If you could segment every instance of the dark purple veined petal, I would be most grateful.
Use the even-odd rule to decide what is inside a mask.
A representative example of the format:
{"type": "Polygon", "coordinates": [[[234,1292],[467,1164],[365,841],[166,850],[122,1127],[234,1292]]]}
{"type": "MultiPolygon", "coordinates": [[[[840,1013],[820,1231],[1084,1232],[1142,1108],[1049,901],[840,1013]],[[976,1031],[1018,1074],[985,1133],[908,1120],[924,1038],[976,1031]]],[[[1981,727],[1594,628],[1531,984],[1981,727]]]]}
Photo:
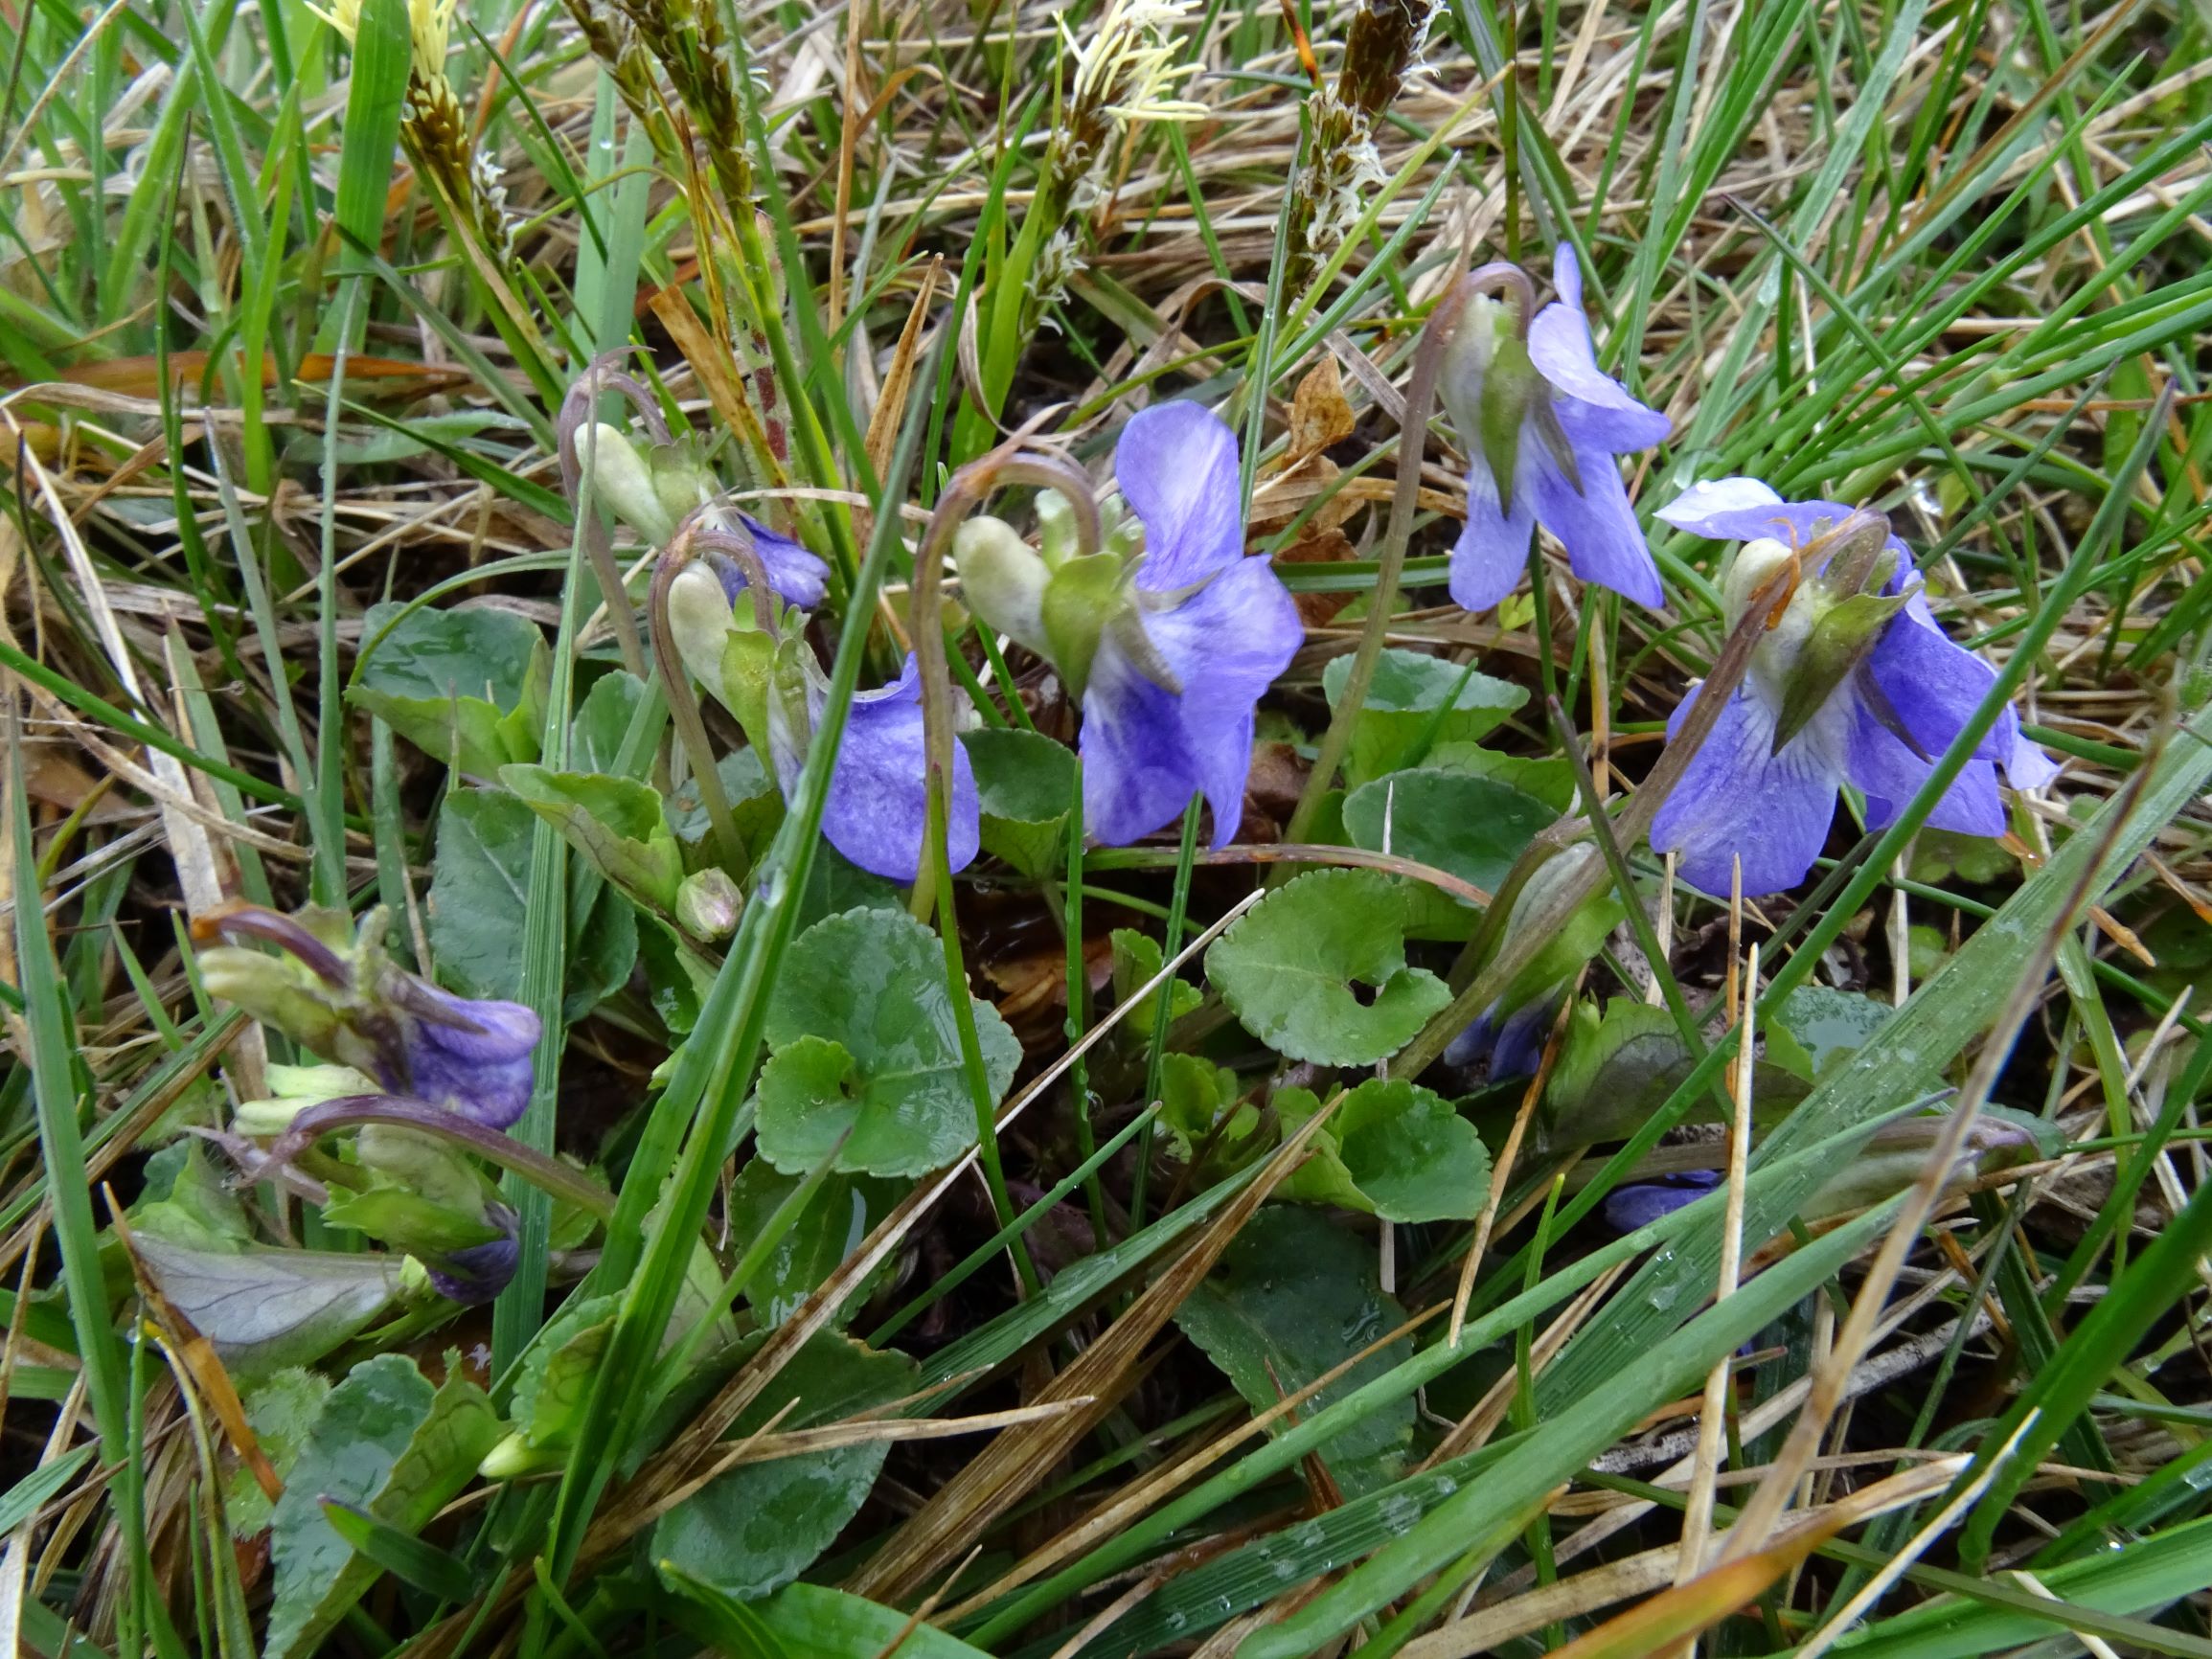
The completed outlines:
{"type": "MultiPolygon", "coordinates": [[[[862,869],[901,883],[911,883],[919,873],[926,823],[925,733],[918,667],[909,653],[898,681],[853,698],[822,819],[823,832],[841,854],[862,869]]],[[[954,872],[965,868],[976,855],[979,845],[979,799],[966,748],[954,743],[946,828],[948,864],[954,872]]]]}
{"type": "Polygon", "coordinates": [[[1449,557],[1448,580],[1452,602],[1472,613],[1492,608],[1513,592],[1527,566],[1528,550],[1536,523],[1535,492],[1525,488],[1516,489],[1511,513],[1502,511],[1496,484],[1477,445],[1469,454],[1467,516],[1464,528],[1449,557]]]}
{"type": "Polygon", "coordinates": [[[527,1110],[533,1088],[533,1057],[542,1032],[538,1016],[529,1008],[513,1002],[464,999],[420,982],[409,989],[400,1017],[403,1048],[399,1057],[388,1057],[379,1080],[394,1091],[432,1102],[492,1128],[506,1129],[527,1110]]]}
{"type": "Polygon", "coordinates": [[[1558,417],[1579,450],[1586,447],[1608,455],[1645,450],[1664,441],[1673,428],[1669,417],[1643,404],[1599,367],[1583,305],[1579,267],[1572,246],[1562,243],[1555,253],[1554,275],[1561,298],[1540,310],[1531,322],[1527,341],[1531,361],[1556,393],[1558,417]]]}
{"type": "Polygon", "coordinates": [[[1226,569],[1243,557],[1239,444],[1235,433],[1209,408],[1182,399],[1138,412],[1124,427],[1117,442],[1115,467],[1121,492],[1145,528],[1145,553],[1138,584],[1157,592],[1174,591],[1226,569]]]}
{"type": "Polygon", "coordinates": [[[1697,1170],[1675,1172],[1650,1180],[1624,1185],[1607,1195],[1601,1210],[1608,1224],[1622,1235],[1631,1234],[1696,1201],[1721,1186],[1723,1178],[1718,1170],[1697,1170]]]}
{"type": "MultiPolygon", "coordinates": [[[[771,588],[787,602],[808,610],[821,604],[826,593],[827,564],[798,542],[774,532],[751,516],[741,514],[771,588]]],[[[741,568],[724,562],[717,567],[725,594],[734,606],[744,592],[746,581],[741,568]]]]}
{"type": "MultiPolygon", "coordinates": [[[[1754,691],[1740,686],[1652,823],[1651,843],[1655,852],[1677,852],[1680,877],[1711,895],[1730,892],[1732,859],[1742,856],[1744,893],[1755,895],[1785,891],[1803,880],[1825,843],[1834,813],[1839,779],[1841,738],[1828,713],[1816,717],[1777,755],[1771,753],[1775,720],[1754,691]]],[[[1686,696],[1669,722],[1672,739],[1691,704],[1686,696]]]]}

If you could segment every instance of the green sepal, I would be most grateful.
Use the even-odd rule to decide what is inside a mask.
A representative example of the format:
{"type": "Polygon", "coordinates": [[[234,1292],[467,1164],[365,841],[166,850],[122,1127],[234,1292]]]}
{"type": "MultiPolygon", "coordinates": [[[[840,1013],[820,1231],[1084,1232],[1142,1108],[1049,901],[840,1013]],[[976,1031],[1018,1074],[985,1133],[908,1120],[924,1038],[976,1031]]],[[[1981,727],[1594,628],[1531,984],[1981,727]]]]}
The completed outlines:
{"type": "Polygon", "coordinates": [[[1529,412],[1539,392],[1539,377],[1524,341],[1511,333],[1503,333],[1496,341],[1485,377],[1479,406],[1479,441],[1498,495],[1500,512],[1511,515],[1518,449],[1529,412]]]}
{"type": "Polygon", "coordinates": [[[1054,572],[1042,594],[1042,625],[1048,652],[1071,696],[1080,700],[1086,687],[1091,667],[1104,633],[1125,602],[1122,588],[1126,573],[1120,558],[1103,554],[1071,558],[1054,572]]]}
{"type": "Polygon", "coordinates": [[[1886,596],[1860,592],[1834,603],[1815,621],[1789,671],[1770,753],[1778,754],[1824,706],[1845,679],[1869,657],[1887,626],[1908,601],[1909,594],[1886,596]]]}

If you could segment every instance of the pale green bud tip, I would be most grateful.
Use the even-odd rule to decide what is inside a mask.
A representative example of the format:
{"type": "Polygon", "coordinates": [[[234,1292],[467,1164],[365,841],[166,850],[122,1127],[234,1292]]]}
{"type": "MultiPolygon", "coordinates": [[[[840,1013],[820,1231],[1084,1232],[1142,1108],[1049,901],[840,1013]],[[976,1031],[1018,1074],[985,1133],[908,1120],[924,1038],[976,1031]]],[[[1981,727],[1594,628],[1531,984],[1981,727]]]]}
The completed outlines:
{"type": "Polygon", "coordinates": [[[297,1066],[272,1063],[266,1069],[266,1079],[271,1091],[270,1098],[242,1102],[234,1114],[231,1127],[238,1133],[256,1138],[269,1138],[283,1134],[301,1111],[324,1102],[349,1096],[380,1092],[379,1086],[366,1075],[350,1066],[325,1064],[297,1066]]]}
{"type": "Polygon", "coordinates": [[[719,692],[724,642],[739,625],[729,600],[718,578],[705,564],[691,563],[680,570],[671,581],[668,596],[668,622],[679,656],[692,675],[716,692],[719,692]]]}
{"type": "Polygon", "coordinates": [[[533,1447],[522,1432],[507,1434],[480,1463],[478,1473],[488,1480],[509,1480],[536,1472],[561,1461],[561,1455],[557,1449],[533,1447]]]}
{"type": "Polygon", "coordinates": [[[718,868],[707,868],[687,876],[678,888],[675,902],[675,918],[684,930],[698,940],[712,942],[725,937],[735,930],[744,901],[741,890],[727,873],[718,868]]]}
{"type": "Polygon", "coordinates": [[[953,551],[955,568],[967,606],[992,627],[1038,654],[1050,654],[1044,616],[1044,594],[1055,574],[1042,557],[1027,546],[1011,526],[994,517],[980,514],[962,523],[955,534],[953,551]]]}
{"type": "Polygon", "coordinates": [[[687,440],[654,447],[647,459],[657,499],[673,535],[674,526],[719,492],[719,482],[700,458],[696,443],[687,440]]]}
{"type": "Polygon", "coordinates": [[[579,436],[578,450],[590,464],[594,495],[646,543],[656,546],[667,542],[675,526],[664,504],[651,468],[626,434],[604,422],[595,422],[579,436]]]}

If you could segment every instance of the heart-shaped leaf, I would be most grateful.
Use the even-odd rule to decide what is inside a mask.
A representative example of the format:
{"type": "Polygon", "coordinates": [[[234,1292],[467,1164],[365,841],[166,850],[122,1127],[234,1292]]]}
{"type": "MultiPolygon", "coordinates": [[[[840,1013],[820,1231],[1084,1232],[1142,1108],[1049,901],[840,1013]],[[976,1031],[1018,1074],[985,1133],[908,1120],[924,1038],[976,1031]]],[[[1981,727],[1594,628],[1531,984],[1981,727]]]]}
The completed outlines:
{"type": "MultiPolygon", "coordinates": [[[[1352,787],[1406,766],[1419,764],[1435,744],[1473,741],[1496,727],[1528,700],[1528,691],[1512,682],[1488,676],[1436,657],[1397,648],[1381,651],[1368,692],[1356,717],[1344,773],[1352,787]]],[[[1333,709],[1341,700],[1353,659],[1343,655],[1327,664],[1323,677],[1324,692],[1333,709]]]]}
{"type": "MultiPolygon", "coordinates": [[[[1227,1375],[1250,1406],[1264,1411],[1402,1324],[1404,1309],[1379,1287],[1376,1253],[1311,1210],[1271,1204],[1256,1213],[1174,1316],[1178,1326],[1227,1375]]],[[[1384,1404],[1325,1443],[1320,1452],[1346,1496],[1356,1497],[1396,1478],[1411,1438],[1416,1409],[1409,1395],[1384,1404]]],[[[1391,1344],[1324,1389],[1298,1415],[1308,1418],[1411,1356],[1412,1343],[1408,1336],[1391,1344]]],[[[1291,1425],[1278,1418],[1273,1432],[1280,1434],[1291,1425]]]]}
{"type": "MultiPolygon", "coordinates": [[[[718,1477],[661,1519],[653,1534],[650,1556],[737,1599],[760,1598],[792,1579],[831,1545],[864,1502],[890,1449],[887,1439],[741,1466],[718,1477]]],[[[875,1351],[850,1338],[824,1333],[809,1340],[737,1420],[730,1431],[736,1439],[764,1428],[787,1403],[798,1402],[776,1425],[785,1431],[840,1420],[909,1393],[917,1371],[912,1360],[896,1351],[875,1351]]]]}
{"type": "MultiPolygon", "coordinates": [[[[1387,851],[1452,874],[1490,893],[1498,888],[1528,843],[1558,817],[1550,807],[1501,782],[1450,770],[1423,768],[1391,773],[1349,792],[1343,804],[1343,825],[1354,845],[1372,851],[1387,851]]],[[[1478,913],[1466,901],[1423,883],[1408,882],[1408,931],[1423,938],[1466,939],[1478,913]]]]}
{"type": "MultiPolygon", "coordinates": [[[[522,956],[520,951],[535,820],[531,807],[505,790],[470,789],[449,790],[440,809],[435,869],[426,903],[428,934],[442,982],[471,997],[515,999],[521,994],[522,956]]],[[[621,893],[604,884],[590,906],[571,906],[567,962],[566,1015],[576,1020],[627,981],[637,949],[636,910],[621,893]]]]}
{"type": "MultiPolygon", "coordinates": [[[[773,992],[764,1032],[773,1055],[759,1079],[757,1130],[762,1155],[786,1173],[804,1173],[835,1150],[835,1170],[889,1176],[919,1174],[944,1166],[976,1142],[976,1113],[963,1063],[941,946],[935,935],[902,911],[858,908],[818,921],[794,943],[773,992]]],[[[971,999],[992,1101],[1002,1099],[1020,1059],[1020,1046],[994,1008],[971,999]]]]}
{"type": "Polygon", "coordinates": [[[557,772],[534,763],[514,763],[500,768],[500,783],[553,826],[608,879],[640,901],[665,913],[672,911],[684,873],[680,852],[666,819],[660,795],[643,782],[602,773],[557,772]]]}
{"type": "Polygon", "coordinates": [[[550,684],[551,655],[536,625],[513,612],[490,608],[415,609],[382,631],[402,607],[386,602],[370,608],[363,638],[375,642],[348,693],[349,700],[379,716],[421,749],[470,775],[490,778],[505,761],[535,760],[550,684]]]}
{"type": "Polygon", "coordinates": [[[1390,877],[1370,870],[1321,870],[1300,876],[1269,895],[1232,925],[1207,952],[1206,973],[1248,1031],[1288,1057],[1330,1065],[1365,1065],[1386,1058],[1406,1043],[1451,997],[1444,981],[1405,961],[1405,905],[1401,886],[1390,877]]]}
{"type": "MultiPolygon", "coordinates": [[[[1316,1152],[1282,1187],[1282,1195],[1337,1204],[1405,1223],[1471,1218],[1480,1214],[1490,1188],[1490,1158],[1478,1132],[1447,1100],[1407,1080],[1369,1079],[1351,1091],[1315,1138],[1316,1152]]],[[[1288,1135],[1318,1110],[1318,1100],[1305,1090],[1282,1089],[1273,1097],[1288,1135]]]]}
{"type": "Polygon", "coordinates": [[[1038,875],[1060,868],[1065,861],[1066,820],[1073,804],[1077,759],[1071,750],[1037,733],[1008,729],[982,729],[962,735],[973,769],[981,810],[981,846],[1024,875],[1038,875]]]}

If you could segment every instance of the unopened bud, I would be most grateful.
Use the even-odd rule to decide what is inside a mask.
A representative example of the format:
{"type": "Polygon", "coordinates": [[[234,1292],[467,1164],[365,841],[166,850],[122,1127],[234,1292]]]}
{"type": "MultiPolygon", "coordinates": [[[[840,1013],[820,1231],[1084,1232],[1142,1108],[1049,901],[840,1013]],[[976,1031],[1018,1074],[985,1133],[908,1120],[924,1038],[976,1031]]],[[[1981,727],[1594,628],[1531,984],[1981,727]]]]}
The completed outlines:
{"type": "Polygon", "coordinates": [[[590,466],[593,494],[648,545],[663,545],[673,533],[675,521],[666,511],[650,466],[625,433],[604,422],[594,422],[581,437],[579,449],[590,466]]]}
{"type": "Polygon", "coordinates": [[[378,1086],[372,1079],[353,1067],[337,1065],[287,1065],[273,1062],[266,1067],[265,1079],[272,1092],[269,1098],[241,1102],[233,1114],[231,1127],[237,1133],[256,1138],[270,1138],[283,1134],[301,1111],[325,1101],[353,1095],[377,1092],[378,1086]]]}
{"type": "Polygon", "coordinates": [[[1046,588],[1054,579],[1054,569],[1008,525],[995,517],[980,514],[962,523],[954,536],[954,563],[968,608],[988,625],[1041,656],[1051,654],[1043,610],[1046,588]]]}
{"type": "Polygon", "coordinates": [[[524,1434],[518,1431],[507,1434],[479,1464],[478,1474],[489,1480],[503,1481],[534,1473],[561,1462],[565,1454],[560,1447],[535,1447],[524,1434]]]}
{"type": "Polygon", "coordinates": [[[744,900],[742,892],[727,873],[718,867],[708,867],[686,877],[677,890],[674,910],[676,921],[689,935],[705,943],[727,937],[736,927],[744,900]]]}
{"type": "Polygon", "coordinates": [[[740,626],[722,582],[707,565],[696,562],[683,567],[671,581],[668,594],[668,616],[672,636],[685,668],[711,691],[719,694],[725,640],[740,626]]]}

